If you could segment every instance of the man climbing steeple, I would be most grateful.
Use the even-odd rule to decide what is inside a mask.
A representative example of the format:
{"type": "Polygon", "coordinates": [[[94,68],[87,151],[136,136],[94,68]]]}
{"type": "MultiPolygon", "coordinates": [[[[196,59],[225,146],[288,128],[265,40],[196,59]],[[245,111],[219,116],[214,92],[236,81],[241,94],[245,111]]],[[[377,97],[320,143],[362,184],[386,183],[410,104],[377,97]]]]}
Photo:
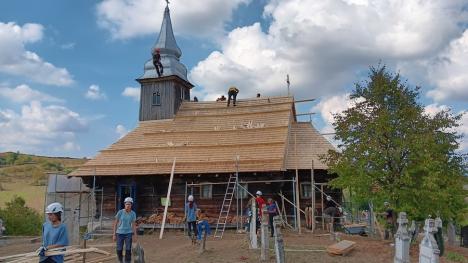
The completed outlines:
{"type": "Polygon", "coordinates": [[[161,62],[161,59],[160,50],[161,49],[157,48],[153,50],[152,55],[153,64],[159,77],[163,74],[163,66],[161,62]]]}

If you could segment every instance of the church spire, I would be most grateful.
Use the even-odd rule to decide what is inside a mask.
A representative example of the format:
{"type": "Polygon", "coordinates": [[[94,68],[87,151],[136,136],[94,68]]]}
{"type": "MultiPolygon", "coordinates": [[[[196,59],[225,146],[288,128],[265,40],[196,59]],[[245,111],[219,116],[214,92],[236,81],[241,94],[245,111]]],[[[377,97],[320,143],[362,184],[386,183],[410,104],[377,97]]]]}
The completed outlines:
{"type": "MultiPolygon", "coordinates": [[[[170,1],[166,0],[167,4],[165,8],[162,22],[158,38],[154,45],[148,53],[150,55],[155,50],[159,49],[161,57],[161,62],[163,66],[163,76],[169,76],[173,75],[177,76],[186,81],[188,81],[187,76],[187,68],[180,62],[180,58],[182,54],[181,50],[178,46],[174,34],[170,14],[169,6],[169,2],[170,1]]],[[[145,63],[144,70],[144,74],[139,79],[157,78],[158,76],[155,68],[153,64],[152,58],[145,63]]]]}
{"type": "MultiPolygon", "coordinates": [[[[156,43],[153,47],[153,49],[160,48],[162,55],[163,53],[174,55],[179,59],[181,55],[181,51],[176,42],[173,31],[169,8],[167,5],[165,9],[160,31],[158,39],[156,43]]],[[[169,3],[167,0],[167,4],[169,3]]]]}

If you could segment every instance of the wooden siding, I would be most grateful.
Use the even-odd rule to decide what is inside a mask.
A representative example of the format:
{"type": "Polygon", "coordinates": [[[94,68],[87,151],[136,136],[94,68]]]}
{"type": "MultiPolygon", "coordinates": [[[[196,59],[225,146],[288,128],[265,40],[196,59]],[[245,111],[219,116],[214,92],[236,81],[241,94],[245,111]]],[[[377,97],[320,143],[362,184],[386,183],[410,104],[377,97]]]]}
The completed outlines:
{"type": "Polygon", "coordinates": [[[186,83],[177,80],[173,77],[169,78],[160,78],[152,79],[152,81],[146,81],[141,83],[140,106],[139,120],[142,121],[168,119],[172,119],[177,112],[183,100],[190,100],[190,86],[186,83]],[[153,94],[159,92],[160,94],[160,105],[153,105],[153,94]],[[181,97],[181,92],[184,92],[184,98],[181,97]]]}
{"type": "MultiPolygon", "coordinates": [[[[104,199],[102,212],[104,217],[112,218],[119,209],[119,202],[123,202],[124,196],[119,199],[118,192],[118,185],[135,183],[136,187],[135,210],[138,216],[148,216],[154,214],[162,213],[164,208],[161,204],[161,199],[166,197],[169,180],[169,176],[165,176],[111,177],[107,176],[105,177],[98,177],[96,181],[96,187],[104,189],[104,199]]],[[[171,197],[171,205],[169,208],[169,212],[175,213],[179,216],[183,216],[184,212],[185,196],[185,187],[186,183],[190,184],[205,183],[209,182],[212,183],[226,182],[229,174],[211,174],[200,177],[193,175],[175,175],[172,188],[171,197]]],[[[187,190],[188,194],[193,194],[198,207],[210,218],[217,218],[223,201],[226,189],[226,184],[212,184],[212,198],[204,199],[200,197],[200,186],[189,186],[187,190]]],[[[292,182],[274,182],[270,183],[258,182],[250,182],[247,186],[249,192],[254,193],[258,190],[262,191],[265,201],[269,198],[273,198],[281,206],[281,198],[277,195],[281,191],[289,200],[294,201],[292,186],[292,182]]],[[[294,177],[294,171],[286,171],[288,172],[260,173],[241,173],[239,176],[239,181],[252,181],[290,179],[294,177]]],[[[316,170],[316,182],[326,182],[328,178],[326,171],[320,170],[316,170]]],[[[300,178],[299,182],[310,182],[310,171],[302,170],[300,173],[300,178]]],[[[333,196],[335,200],[340,200],[341,193],[325,187],[325,191],[329,194],[333,196]]],[[[250,197],[243,198],[239,198],[239,214],[241,208],[245,210],[250,197]]],[[[303,209],[311,204],[311,198],[301,198],[301,208],[303,209]]],[[[321,195],[317,190],[316,195],[316,207],[318,212],[320,212],[321,204],[321,195]]],[[[234,198],[231,205],[230,216],[236,215],[236,199],[234,198]]],[[[286,202],[284,207],[290,216],[294,213],[293,207],[286,202]]],[[[96,208],[100,210],[100,194],[96,195],[96,208]]],[[[88,176],[87,183],[92,185],[92,180],[88,176]]]]}

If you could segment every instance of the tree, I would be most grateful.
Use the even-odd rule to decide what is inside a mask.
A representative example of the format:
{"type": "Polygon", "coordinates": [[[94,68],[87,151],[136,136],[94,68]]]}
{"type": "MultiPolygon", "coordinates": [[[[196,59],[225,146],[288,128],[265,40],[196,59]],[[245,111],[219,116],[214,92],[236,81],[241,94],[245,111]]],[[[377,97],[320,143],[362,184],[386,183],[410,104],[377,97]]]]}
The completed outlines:
{"type": "Polygon", "coordinates": [[[10,235],[37,235],[41,233],[41,226],[43,219],[35,210],[26,206],[23,198],[16,196],[14,196],[10,202],[6,202],[6,206],[4,209],[0,209],[0,216],[4,221],[7,232],[10,235]]]}
{"type": "Polygon", "coordinates": [[[357,83],[350,96],[356,105],[334,116],[335,139],[340,142],[338,152],[331,151],[325,158],[332,172],[339,176],[331,182],[332,186],[340,188],[349,188],[359,201],[374,200],[377,207],[381,207],[384,200],[388,200],[398,211],[406,211],[411,217],[420,220],[430,215],[439,215],[444,218],[455,218],[464,207],[462,186],[463,176],[466,172],[466,156],[456,152],[460,144],[456,141],[462,137],[455,130],[462,115],[455,115],[449,110],[444,110],[434,115],[425,114],[424,108],[418,101],[420,87],[412,88],[402,81],[400,75],[389,73],[385,66],[370,67],[369,80],[361,84],[357,83]]]}

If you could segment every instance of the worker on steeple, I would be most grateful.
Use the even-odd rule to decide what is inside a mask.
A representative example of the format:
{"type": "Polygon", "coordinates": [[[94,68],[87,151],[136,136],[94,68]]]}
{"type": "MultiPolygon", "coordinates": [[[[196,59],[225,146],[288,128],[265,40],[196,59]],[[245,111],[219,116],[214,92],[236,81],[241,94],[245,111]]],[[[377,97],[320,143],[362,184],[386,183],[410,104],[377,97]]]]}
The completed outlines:
{"type": "Polygon", "coordinates": [[[153,50],[152,55],[153,60],[153,64],[159,77],[163,74],[163,66],[161,62],[161,59],[160,50],[161,49],[157,48],[153,50]]]}

